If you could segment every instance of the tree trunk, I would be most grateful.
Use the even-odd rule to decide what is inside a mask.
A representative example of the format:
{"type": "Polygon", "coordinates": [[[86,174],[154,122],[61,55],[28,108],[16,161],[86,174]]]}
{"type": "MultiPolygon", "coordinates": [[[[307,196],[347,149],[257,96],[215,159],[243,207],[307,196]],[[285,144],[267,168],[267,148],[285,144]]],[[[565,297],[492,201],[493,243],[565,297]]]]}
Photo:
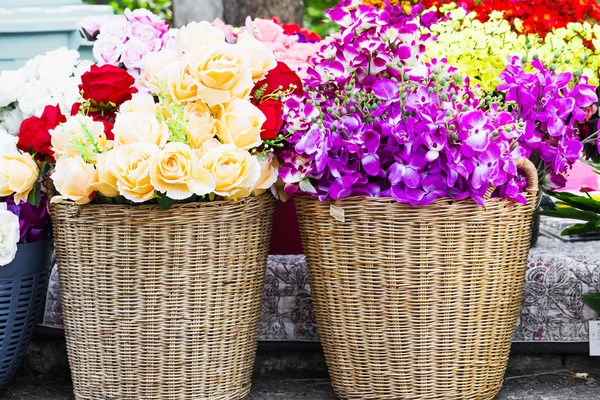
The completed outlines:
{"type": "MultiPolygon", "coordinates": [[[[173,4],[174,12],[174,25],[180,27],[194,21],[207,21],[211,22],[218,18],[223,19],[223,0],[174,0],[173,4]]],[[[250,2],[254,0],[246,0],[250,2]]],[[[233,0],[236,1],[243,1],[241,0],[233,0]]]]}
{"type": "Polygon", "coordinates": [[[304,13],[304,0],[223,0],[224,18],[226,23],[236,26],[243,26],[247,17],[270,19],[274,16],[279,16],[284,23],[294,23],[302,24],[304,13]]]}

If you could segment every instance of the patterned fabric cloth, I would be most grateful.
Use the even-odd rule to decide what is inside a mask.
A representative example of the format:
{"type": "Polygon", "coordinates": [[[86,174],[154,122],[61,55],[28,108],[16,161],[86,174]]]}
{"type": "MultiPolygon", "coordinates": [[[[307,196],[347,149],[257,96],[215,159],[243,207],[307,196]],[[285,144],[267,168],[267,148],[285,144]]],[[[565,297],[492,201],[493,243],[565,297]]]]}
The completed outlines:
{"type": "MultiPolygon", "coordinates": [[[[514,342],[566,342],[571,343],[588,341],[588,320],[593,319],[596,315],[582,303],[582,295],[589,292],[600,292],[600,241],[568,243],[541,236],[538,245],[531,250],[527,266],[524,301],[518,327],[514,337],[514,342]]],[[[260,341],[318,341],[319,339],[312,306],[304,256],[300,255],[269,256],[264,293],[260,331],[260,341]]],[[[58,279],[56,266],[52,272],[43,325],[62,328],[58,279]]]]}

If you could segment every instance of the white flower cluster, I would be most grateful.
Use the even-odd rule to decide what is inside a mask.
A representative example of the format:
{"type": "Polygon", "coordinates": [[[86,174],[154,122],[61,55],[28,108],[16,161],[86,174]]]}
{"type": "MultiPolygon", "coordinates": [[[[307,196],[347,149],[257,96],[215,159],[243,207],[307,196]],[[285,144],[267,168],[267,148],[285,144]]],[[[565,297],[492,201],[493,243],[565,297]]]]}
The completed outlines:
{"type": "Polygon", "coordinates": [[[64,115],[70,115],[72,105],[81,99],[78,86],[81,82],[81,75],[89,70],[93,62],[80,60],[78,51],[61,48],[29,60],[24,67],[18,70],[0,72],[0,127],[12,135],[17,135],[22,121],[32,116],[41,116],[46,105],[59,105],[64,115]]]}

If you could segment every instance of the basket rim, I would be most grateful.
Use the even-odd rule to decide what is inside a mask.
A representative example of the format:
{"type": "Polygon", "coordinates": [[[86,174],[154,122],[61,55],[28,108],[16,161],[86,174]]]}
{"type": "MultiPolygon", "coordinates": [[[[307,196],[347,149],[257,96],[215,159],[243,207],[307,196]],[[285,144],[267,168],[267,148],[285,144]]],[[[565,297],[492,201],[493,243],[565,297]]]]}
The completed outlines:
{"type": "Polygon", "coordinates": [[[129,213],[136,212],[159,213],[165,216],[174,213],[188,209],[219,208],[234,206],[241,206],[270,200],[275,201],[276,199],[268,191],[258,196],[249,196],[236,201],[229,199],[202,202],[180,203],[175,203],[168,209],[164,210],[157,204],[146,204],[142,203],[138,205],[124,204],[105,204],[91,203],[79,205],[70,200],[64,200],[59,203],[48,203],[48,208],[53,209],[74,210],[76,215],[105,211],[129,213]]]}

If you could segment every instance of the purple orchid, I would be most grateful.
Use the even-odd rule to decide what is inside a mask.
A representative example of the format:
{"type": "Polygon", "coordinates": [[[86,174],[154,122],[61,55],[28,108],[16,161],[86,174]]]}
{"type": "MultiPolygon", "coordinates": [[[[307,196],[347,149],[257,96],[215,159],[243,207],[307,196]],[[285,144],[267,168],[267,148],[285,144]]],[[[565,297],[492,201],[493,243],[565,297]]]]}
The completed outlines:
{"type": "Polygon", "coordinates": [[[36,207],[27,202],[15,203],[12,197],[8,197],[3,199],[0,198],[0,202],[6,202],[8,210],[19,217],[21,239],[21,243],[30,243],[42,241],[48,239],[50,228],[50,220],[46,206],[46,195],[42,193],[40,207],[36,207]]]}

